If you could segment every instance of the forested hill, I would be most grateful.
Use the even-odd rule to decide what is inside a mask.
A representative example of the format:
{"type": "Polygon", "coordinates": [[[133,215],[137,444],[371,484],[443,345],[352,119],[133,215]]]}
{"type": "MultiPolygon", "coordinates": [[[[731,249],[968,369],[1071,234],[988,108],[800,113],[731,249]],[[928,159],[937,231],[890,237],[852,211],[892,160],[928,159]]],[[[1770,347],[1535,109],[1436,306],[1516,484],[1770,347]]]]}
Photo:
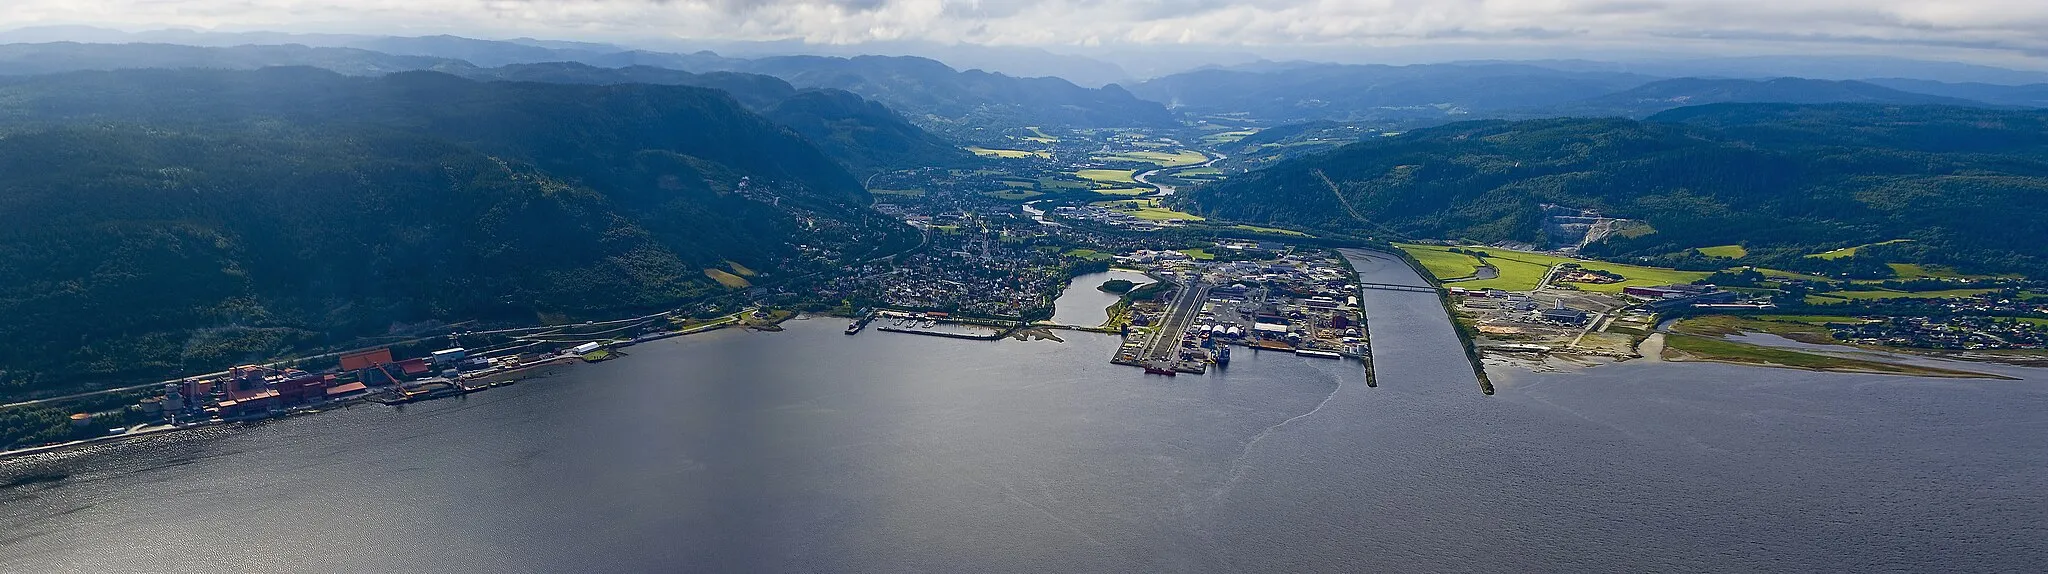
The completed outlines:
{"type": "Polygon", "coordinates": [[[810,56],[786,56],[754,60],[744,65],[739,71],[775,75],[798,86],[840,89],[888,104],[928,127],[959,135],[970,135],[983,128],[1035,126],[1085,128],[1120,127],[1177,127],[1179,119],[1158,102],[1143,100],[1113,83],[1102,88],[1083,88],[1058,77],[1020,78],[977,70],[956,70],[936,60],[913,57],[864,56],[849,58],[810,56]]]}
{"type": "Polygon", "coordinates": [[[1655,232],[1590,247],[1606,255],[1659,257],[1707,246],[1744,243],[1754,252],[1778,249],[1787,253],[1904,238],[1916,240],[1894,256],[1983,272],[2018,272],[2048,277],[2048,157],[2048,113],[1931,106],[1724,104],[1676,109],[1641,121],[1621,119],[1561,119],[1466,122],[1368,140],[1184,192],[1173,201],[1202,215],[1394,237],[1544,242],[1542,203],[1597,209],[1610,216],[1645,220],[1655,232]]]}
{"type": "Polygon", "coordinates": [[[872,212],[858,182],[799,137],[746,110],[721,92],[689,87],[482,83],[428,72],[359,79],[307,68],[249,72],[134,71],[10,79],[0,83],[0,318],[0,392],[195,372],[441,321],[585,317],[658,309],[729,291],[706,276],[707,268],[753,274],[756,282],[838,266],[907,239],[899,228],[872,212]]]}
{"type": "Polygon", "coordinates": [[[858,176],[913,168],[963,166],[975,160],[963,147],[925,131],[887,107],[854,94],[836,89],[799,89],[773,76],[730,72],[695,73],[645,66],[602,68],[568,61],[464,70],[459,74],[471,78],[563,83],[598,84],[638,83],[695,86],[723,90],[751,109],[799,133],[858,176]]]}

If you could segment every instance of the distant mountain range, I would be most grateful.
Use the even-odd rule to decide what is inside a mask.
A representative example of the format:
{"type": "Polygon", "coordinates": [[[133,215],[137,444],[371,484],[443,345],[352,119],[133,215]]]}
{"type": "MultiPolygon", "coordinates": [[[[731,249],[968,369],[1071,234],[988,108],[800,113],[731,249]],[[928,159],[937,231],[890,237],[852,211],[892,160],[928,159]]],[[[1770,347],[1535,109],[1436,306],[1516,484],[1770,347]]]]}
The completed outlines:
{"type": "Polygon", "coordinates": [[[1570,72],[1517,64],[1452,64],[1408,66],[1310,64],[1193,71],[1151,80],[1132,87],[1132,92],[1195,116],[1242,114],[1267,122],[1284,123],[1313,120],[1360,121],[1434,121],[1493,113],[1504,110],[1558,105],[1622,91],[1658,79],[1636,74],[1605,72],[1570,72]]]}
{"type": "MultiPolygon", "coordinates": [[[[1682,106],[1729,102],[1790,103],[1875,103],[2026,107],[2048,107],[2048,85],[1953,84],[1927,80],[1822,80],[1785,77],[1754,79],[1737,78],[1661,77],[1640,73],[1642,66],[1569,61],[1544,63],[1478,62],[1402,66],[1358,66],[1289,62],[1267,62],[1183,73],[1147,81],[1132,88],[1133,92],[1195,117],[1253,120],[1270,125],[1322,120],[1373,123],[1385,126],[1418,127],[1468,119],[1573,116],[1641,117],[1682,106]]],[[[2015,71],[2005,77],[2021,79],[2034,76],[2015,71]]]]}
{"type": "Polygon", "coordinates": [[[355,38],[336,48],[281,45],[194,46],[170,44],[85,44],[69,42],[0,45],[0,75],[131,68],[209,68],[250,69],[267,66],[306,65],[359,75],[415,70],[434,70],[462,74],[465,68],[491,68],[517,64],[571,62],[609,68],[647,66],[694,72],[740,72],[777,76],[801,88],[837,88],[886,104],[924,127],[965,135],[985,127],[1172,127],[1177,120],[1159,104],[1139,99],[1119,87],[1084,88],[1057,77],[1021,78],[975,70],[961,71],[927,58],[867,56],[852,57],[788,56],[753,59],[729,58],[706,52],[684,54],[631,50],[601,51],[589,47],[552,48],[522,43],[439,36],[415,38],[375,37],[355,38]]]}
{"type": "Polygon", "coordinates": [[[972,162],[974,157],[961,147],[915,126],[887,107],[839,89],[798,89],[777,77],[731,72],[693,73],[649,66],[602,68],[583,64],[563,63],[519,64],[487,69],[461,68],[454,73],[475,79],[578,84],[645,84],[693,86],[723,90],[752,110],[796,131],[858,176],[910,168],[963,166],[972,162]]]}
{"type": "Polygon", "coordinates": [[[1667,110],[1689,106],[1720,103],[1788,103],[1795,104],[1866,103],[1906,105],[1990,106],[1987,102],[1904,91],[1865,82],[1782,78],[1763,80],[1678,78],[1652,82],[1613,94],[1524,111],[1527,116],[1604,116],[1643,117],[1667,110]]]}

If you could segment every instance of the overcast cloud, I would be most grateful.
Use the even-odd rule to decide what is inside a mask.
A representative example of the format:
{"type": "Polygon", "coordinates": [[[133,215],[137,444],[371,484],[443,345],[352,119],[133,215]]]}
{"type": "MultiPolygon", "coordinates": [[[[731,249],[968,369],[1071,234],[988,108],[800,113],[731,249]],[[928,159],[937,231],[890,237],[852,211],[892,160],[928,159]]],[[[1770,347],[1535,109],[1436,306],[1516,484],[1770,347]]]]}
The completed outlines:
{"type": "Polygon", "coordinates": [[[2048,57],[2048,0],[877,0],[1,0],[0,28],[61,24],[89,24],[133,30],[178,27],[253,30],[411,34],[446,33],[485,37],[522,36],[622,41],[655,38],[742,40],[800,39],[812,43],[841,44],[912,40],[1034,46],[1189,45],[1222,47],[1499,46],[1507,57],[1519,46],[1765,53],[1874,53],[1912,56],[1973,54],[2007,59],[2048,57]]]}

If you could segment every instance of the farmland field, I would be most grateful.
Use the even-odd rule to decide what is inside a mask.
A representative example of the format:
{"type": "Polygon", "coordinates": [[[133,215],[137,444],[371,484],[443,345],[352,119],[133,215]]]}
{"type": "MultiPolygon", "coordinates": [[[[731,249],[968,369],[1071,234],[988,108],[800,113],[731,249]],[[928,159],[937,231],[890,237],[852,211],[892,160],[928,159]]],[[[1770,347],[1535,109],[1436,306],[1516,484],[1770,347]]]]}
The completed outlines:
{"type": "Polygon", "coordinates": [[[722,270],[714,268],[708,268],[703,271],[706,276],[726,287],[732,289],[743,289],[748,287],[752,284],[744,278],[722,270]]]}
{"type": "MultiPolygon", "coordinates": [[[[1534,291],[1551,266],[1564,263],[1578,263],[1583,269],[1608,271],[1622,276],[1625,281],[1609,284],[1573,284],[1580,290],[1607,293],[1620,293],[1625,287],[1689,283],[1706,277],[1710,273],[1685,271],[1588,260],[1579,260],[1558,256],[1496,248],[1475,247],[1466,249],[1487,253],[1481,259],[1499,269],[1499,278],[1459,283],[1461,287],[1480,289],[1491,288],[1514,291],[1534,291]]],[[[1447,252],[1447,247],[1401,244],[1400,248],[1413,254],[1423,251],[1447,252]]]]}
{"type": "Polygon", "coordinates": [[[1913,292],[1886,290],[1862,291],[1840,291],[1809,295],[1806,299],[1807,303],[1823,304],[1836,303],[1848,300],[1870,300],[1912,298],[1937,299],[1946,298],[1967,298],[1997,291],[1996,289],[1951,289],[1945,290],[1913,292]]]}
{"type": "Polygon", "coordinates": [[[1029,190],[1005,190],[1001,191],[984,192],[984,195],[1001,199],[1014,201],[1025,200],[1043,195],[1042,193],[1029,190]]]}
{"type": "Polygon", "coordinates": [[[1076,172],[1077,177],[1099,182],[1115,184],[1125,184],[1136,183],[1133,178],[1134,170],[1094,169],[1084,169],[1076,172]]]}
{"type": "Polygon", "coordinates": [[[1112,158],[1133,161],[1139,161],[1152,163],[1162,167],[1173,167],[1199,164],[1208,160],[1207,156],[1199,152],[1182,149],[1171,153],[1154,151],[1135,151],[1116,154],[1112,158]]]}
{"type": "Polygon", "coordinates": [[[1134,217],[1150,221],[1160,221],[1176,219],[1188,221],[1201,221],[1205,218],[1190,213],[1182,212],[1162,207],[1156,199],[1136,199],[1102,202],[1098,202],[1093,205],[1127,213],[1134,217]]]}
{"type": "Polygon", "coordinates": [[[1865,247],[1898,243],[1912,241],[1908,239],[1897,239],[1877,243],[1841,248],[1817,254],[1806,255],[1809,257],[1832,260],[1854,256],[1861,249],[1865,247]]]}
{"type": "Polygon", "coordinates": [[[1696,251],[1703,255],[1708,257],[1737,259],[1747,256],[1746,248],[1739,244],[1737,245],[1724,245],[1718,246],[1697,248],[1696,251]]]}
{"type": "Polygon", "coordinates": [[[1303,237],[1311,237],[1311,235],[1302,232],[1285,229],[1257,226],[1242,224],[1230,226],[1234,229],[1256,232],[1276,234],[1303,237]]]}
{"type": "Polygon", "coordinates": [[[1469,255],[1436,250],[1417,249],[1407,251],[1420,262],[1430,274],[1441,279],[1450,279],[1469,276],[1476,272],[1480,264],[1477,258],[1469,255]]]}
{"type": "Polygon", "coordinates": [[[1021,150],[984,148],[976,146],[970,146],[965,148],[969,151],[979,156],[986,157],[992,157],[1008,159],[1014,159],[1034,156],[1049,157],[1049,155],[1042,152],[1036,152],[1021,150]]]}

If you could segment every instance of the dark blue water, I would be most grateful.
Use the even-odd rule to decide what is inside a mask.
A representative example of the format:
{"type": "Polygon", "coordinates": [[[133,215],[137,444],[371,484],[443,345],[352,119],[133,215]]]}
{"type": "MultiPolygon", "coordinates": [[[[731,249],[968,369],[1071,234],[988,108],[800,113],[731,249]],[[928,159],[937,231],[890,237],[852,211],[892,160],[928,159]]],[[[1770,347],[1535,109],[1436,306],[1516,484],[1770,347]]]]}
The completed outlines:
{"type": "MultiPolygon", "coordinates": [[[[1165,378],[1107,364],[1114,338],[990,343],[872,332],[846,338],[832,320],[793,322],[787,333],[722,332],[636,347],[629,359],[584,366],[479,395],[394,409],[374,405],[243,429],[219,429],[0,464],[0,477],[68,473],[63,480],[0,490],[0,571],[1101,571],[1729,571],[2042,571],[2048,568],[2048,394],[2040,382],[1935,380],[1688,364],[1620,364],[1573,374],[1501,373],[1498,396],[1482,396],[1432,296],[1378,291],[1366,294],[1381,386],[1367,389],[1358,364],[1246,351],[1222,374],[1165,378]]],[[[1372,281],[1413,274],[1361,260],[1372,281]]],[[[2040,380],[2040,370],[2001,370],[2040,380]]]]}

